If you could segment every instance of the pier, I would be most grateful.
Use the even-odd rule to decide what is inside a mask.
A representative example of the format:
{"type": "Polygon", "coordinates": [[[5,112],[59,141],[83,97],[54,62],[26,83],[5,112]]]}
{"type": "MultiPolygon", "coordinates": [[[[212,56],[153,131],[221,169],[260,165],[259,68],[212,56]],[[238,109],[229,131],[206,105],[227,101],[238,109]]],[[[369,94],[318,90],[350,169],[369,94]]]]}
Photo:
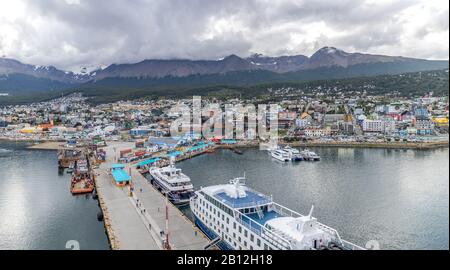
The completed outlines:
{"type": "Polygon", "coordinates": [[[177,208],[172,204],[160,193],[142,176],[133,164],[126,164],[124,170],[130,173],[132,186],[134,191],[130,192],[129,186],[120,188],[115,185],[109,170],[117,158],[120,149],[132,148],[132,143],[120,142],[113,142],[104,148],[107,160],[94,170],[98,197],[103,213],[105,225],[112,249],[136,249],[151,250],[166,249],[166,204],[168,211],[169,245],[171,249],[194,250],[202,250],[210,243],[209,239],[177,208]]]}

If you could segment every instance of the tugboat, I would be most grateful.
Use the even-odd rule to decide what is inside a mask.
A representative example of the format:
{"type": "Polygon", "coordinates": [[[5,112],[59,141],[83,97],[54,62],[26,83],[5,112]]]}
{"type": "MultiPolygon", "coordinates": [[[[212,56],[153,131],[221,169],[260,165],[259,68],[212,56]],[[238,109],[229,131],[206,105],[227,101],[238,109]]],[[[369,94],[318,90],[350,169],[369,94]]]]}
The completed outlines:
{"type": "Polygon", "coordinates": [[[93,176],[89,173],[83,173],[75,172],[72,178],[71,183],[70,190],[73,195],[81,194],[92,193],[94,189],[94,185],[93,176]]]}
{"type": "Polygon", "coordinates": [[[75,162],[75,167],[71,182],[70,189],[71,193],[75,195],[76,194],[81,194],[92,193],[94,190],[94,180],[93,176],[89,171],[89,167],[88,163],[86,159],[80,159],[75,162]]]}

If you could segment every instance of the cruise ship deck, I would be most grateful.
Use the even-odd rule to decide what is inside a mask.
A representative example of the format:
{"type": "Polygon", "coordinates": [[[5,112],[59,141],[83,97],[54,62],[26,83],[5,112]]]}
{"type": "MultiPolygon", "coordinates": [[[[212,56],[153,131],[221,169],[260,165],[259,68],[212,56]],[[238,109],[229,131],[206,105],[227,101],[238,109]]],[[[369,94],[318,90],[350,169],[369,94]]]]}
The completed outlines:
{"type": "Polygon", "coordinates": [[[242,217],[243,222],[250,224],[251,223],[250,219],[256,222],[262,226],[268,221],[275,218],[282,217],[284,217],[278,213],[274,211],[264,211],[262,217],[258,217],[260,216],[256,213],[247,214],[242,217]]]}
{"type": "Polygon", "coordinates": [[[216,194],[213,196],[217,199],[228,206],[234,208],[238,208],[249,207],[253,206],[269,204],[272,201],[270,197],[264,195],[250,190],[246,190],[246,196],[244,197],[236,197],[238,198],[231,197],[224,191],[216,194]]]}

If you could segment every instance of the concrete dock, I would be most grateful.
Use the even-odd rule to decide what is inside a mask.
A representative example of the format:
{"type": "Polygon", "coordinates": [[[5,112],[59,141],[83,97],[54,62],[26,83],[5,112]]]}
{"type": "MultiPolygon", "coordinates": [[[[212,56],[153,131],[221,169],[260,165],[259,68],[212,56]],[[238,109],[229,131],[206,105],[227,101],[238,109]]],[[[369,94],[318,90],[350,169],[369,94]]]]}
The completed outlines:
{"type": "MultiPolygon", "coordinates": [[[[163,249],[164,245],[166,225],[165,213],[166,201],[165,197],[154,188],[136,169],[132,164],[126,164],[125,170],[131,173],[131,177],[134,189],[131,197],[129,187],[120,188],[115,185],[109,171],[112,164],[116,162],[117,155],[121,149],[133,148],[133,143],[116,142],[112,142],[105,148],[106,152],[106,161],[100,165],[98,169],[93,169],[96,176],[96,185],[100,203],[104,216],[105,226],[111,243],[112,249],[141,249],[150,250],[163,249]]],[[[201,250],[209,243],[209,239],[188,219],[183,214],[183,213],[168,201],[169,225],[169,244],[172,249],[189,250],[201,250]]]]}

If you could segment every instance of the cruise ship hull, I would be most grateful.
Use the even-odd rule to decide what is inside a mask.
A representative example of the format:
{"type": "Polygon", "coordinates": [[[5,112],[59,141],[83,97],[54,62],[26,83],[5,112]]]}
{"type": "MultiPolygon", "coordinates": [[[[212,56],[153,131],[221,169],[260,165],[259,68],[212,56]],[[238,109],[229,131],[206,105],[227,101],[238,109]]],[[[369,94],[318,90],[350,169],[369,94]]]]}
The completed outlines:
{"type": "MultiPolygon", "coordinates": [[[[193,214],[194,218],[194,222],[197,227],[211,240],[215,239],[219,236],[216,233],[211,230],[199,219],[197,217],[195,214],[193,214]]],[[[226,242],[222,240],[215,246],[217,246],[222,250],[233,250],[233,248],[226,243],[224,243],[226,242]]]]}

